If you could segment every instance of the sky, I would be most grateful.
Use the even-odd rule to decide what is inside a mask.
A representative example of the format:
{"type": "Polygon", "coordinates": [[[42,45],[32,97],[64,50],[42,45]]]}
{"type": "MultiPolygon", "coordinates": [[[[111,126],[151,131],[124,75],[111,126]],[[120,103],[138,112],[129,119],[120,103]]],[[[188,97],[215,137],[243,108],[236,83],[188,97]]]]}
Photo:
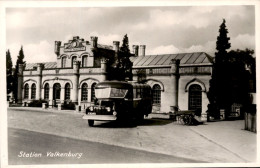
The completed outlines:
{"type": "Polygon", "coordinates": [[[52,62],[56,61],[56,56],[54,52],[54,41],[62,41],[62,45],[75,36],[79,36],[90,42],[90,36],[97,36],[99,44],[113,45],[113,41],[120,41],[121,46],[123,37],[127,33],[129,40],[130,49],[132,52],[132,45],[146,45],[146,55],[169,54],[178,53],[205,52],[213,56],[216,51],[216,40],[219,33],[219,26],[225,18],[227,28],[229,32],[227,37],[230,37],[231,49],[235,50],[248,48],[255,50],[255,10],[254,6],[242,5],[244,6],[188,6],[154,7],[99,7],[91,8],[87,7],[59,8],[55,7],[49,8],[6,8],[6,47],[10,50],[14,65],[21,46],[23,46],[26,63],[47,62],[52,62]]]}

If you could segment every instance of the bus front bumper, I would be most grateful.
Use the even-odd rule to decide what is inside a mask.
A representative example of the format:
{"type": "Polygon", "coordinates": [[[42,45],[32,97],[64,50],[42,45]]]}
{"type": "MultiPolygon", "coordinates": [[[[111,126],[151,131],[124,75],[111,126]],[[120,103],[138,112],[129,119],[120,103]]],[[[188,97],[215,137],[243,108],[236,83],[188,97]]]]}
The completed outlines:
{"type": "Polygon", "coordinates": [[[85,114],[83,117],[83,119],[92,120],[107,121],[112,121],[117,119],[117,117],[113,115],[97,115],[85,114]]]}

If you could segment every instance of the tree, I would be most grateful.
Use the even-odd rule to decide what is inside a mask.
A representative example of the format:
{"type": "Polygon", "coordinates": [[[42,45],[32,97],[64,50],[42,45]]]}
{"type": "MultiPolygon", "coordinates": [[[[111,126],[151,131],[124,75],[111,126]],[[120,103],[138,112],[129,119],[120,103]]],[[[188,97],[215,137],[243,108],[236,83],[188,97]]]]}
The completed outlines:
{"type": "Polygon", "coordinates": [[[23,61],[24,57],[23,46],[21,46],[21,48],[19,52],[19,56],[18,54],[15,68],[14,79],[14,83],[13,88],[14,96],[15,100],[17,100],[18,90],[18,74],[19,64],[25,64],[25,61],[23,61]]]}
{"type": "Polygon", "coordinates": [[[123,39],[123,42],[121,47],[120,48],[120,52],[124,54],[125,58],[127,55],[129,57],[130,56],[129,43],[128,37],[127,34],[126,34],[123,39]]]}
{"type": "Polygon", "coordinates": [[[129,46],[129,42],[127,34],[126,34],[123,39],[123,41],[122,45],[119,50],[119,57],[121,65],[122,65],[124,77],[125,80],[132,80],[132,65],[133,65],[131,61],[130,60],[131,53],[130,52],[129,46]]]}
{"type": "Polygon", "coordinates": [[[13,84],[12,68],[13,66],[11,56],[9,49],[8,49],[6,53],[6,74],[7,90],[7,94],[10,94],[13,90],[12,86],[13,84]]]}
{"type": "Polygon", "coordinates": [[[115,80],[132,80],[132,63],[130,60],[131,52],[130,54],[129,45],[129,41],[127,35],[128,34],[126,34],[123,39],[123,41],[122,45],[119,49],[119,51],[117,59],[113,65],[112,69],[112,73],[114,75],[110,77],[110,79],[115,80]]]}
{"type": "Polygon", "coordinates": [[[227,36],[228,32],[227,28],[226,30],[225,20],[224,18],[223,21],[221,25],[220,24],[219,35],[217,38],[216,47],[217,51],[215,54],[215,61],[213,65],[212,77],[210,81],[210,86],[209,90],[208,95],[207,94],[210,103],[208,106],[208,111],[210,116],[214,116],[215,118],[219,118],[220,114],[219,113],[219,109],[225,109],[227,112],[230,105],[230,95],[231,97],[230,90],[230,86],[231,84],[229,78],[228,63],[227,48],[228,50],[231,46],[229,42],[230,38],[227,36]]]}
{"type": "Polygon", "coordinates": [[[243,105],[244,107],[248,105],[250,100],[249,96],[250,86],[250,80],[256,81],[255,80],[255,58],[253,57],[254,51],[249,49],[243,50],[236,49],[238,50],[234,51],[236,50],[231,50],[228,54],[229,63],[230,63],[229,69],[231,73],[230,79],[231,81],[232,86],[231,90],[232,94],[231,100],[233,103],[237,103],[243,105]]]}
{"type": "Polygon", "coordinates": [[[226,23],[225,19],[223,19],[223,21],[221,25],[220,24],[219,35],[217,38],[216,46],[217,52],[215,54],[216,63],[222,62],[226,61],[227,55],[227,48],[228,50],[231,46],[231,44],[229,42],[230,38],[228,36],[227,38],[228,30],[226,28],[225,22],[226,23]]]}

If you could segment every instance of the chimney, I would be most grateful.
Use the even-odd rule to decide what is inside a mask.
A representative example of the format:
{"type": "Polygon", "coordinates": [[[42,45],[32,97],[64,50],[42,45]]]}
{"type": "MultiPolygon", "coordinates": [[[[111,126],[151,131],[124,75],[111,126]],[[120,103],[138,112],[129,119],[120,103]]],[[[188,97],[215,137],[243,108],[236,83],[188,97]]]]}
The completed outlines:
{"type": "Polygon", "coordinates": [[[146,45],[140,45],[140,56],[145,56],[145,51],[146,45]]]}
{"type": "Polygon", "coordinates": [[[97,48],[97,44],[98,38],[99,37],[91,36],[91,47],[93,48],[97,48]]]}
{"type": "Polygon", "coordinates": [[[55,41],[55,53],[58,57],[60,53],[61,41],[55,41]]]}
{"type": "Polygon", "coordinates": [[[133,54],[136,56],[138,56],[139,48],[139,46],[137,45],[133,45],[133,54]]]}
{"type": "Polygon", "coordinates": [[[120,43],[119,41],[113,41],[113,49],[116,53],[117,52],[119,51],[119,47],[120,43]]]}

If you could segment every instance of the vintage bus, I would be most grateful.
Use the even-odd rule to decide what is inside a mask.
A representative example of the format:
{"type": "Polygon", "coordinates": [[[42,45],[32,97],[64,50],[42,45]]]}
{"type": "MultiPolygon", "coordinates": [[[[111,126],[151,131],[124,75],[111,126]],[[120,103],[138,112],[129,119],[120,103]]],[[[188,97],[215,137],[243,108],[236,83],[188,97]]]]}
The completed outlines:
{"type": "Polygon", "coordinates": [[[152,110],[151,88],[149,85],[145,84],[134,83],[117,81],[107,81],[98,83],[95,87],[95,98],[94,105],[90,106],[86,108],[86,113],[83,117],[83,119],[87,119],[89,126],[93,126],[95,121],[102,121],[123,120],[128,120],[133,119],[133,121],[139,121],[144,119],[144,116],[150,114],[152,110]]]}

